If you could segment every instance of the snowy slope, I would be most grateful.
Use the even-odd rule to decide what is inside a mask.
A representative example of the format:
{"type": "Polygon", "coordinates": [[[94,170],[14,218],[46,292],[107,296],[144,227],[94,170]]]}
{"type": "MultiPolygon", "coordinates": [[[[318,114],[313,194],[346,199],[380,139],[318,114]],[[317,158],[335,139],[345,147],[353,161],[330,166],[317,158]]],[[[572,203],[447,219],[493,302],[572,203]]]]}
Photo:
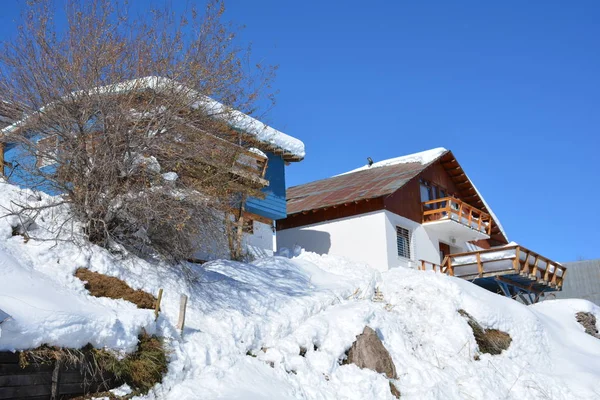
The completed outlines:
{"type": "MultiPolygon", "coordinates": [[[[600,399],[600,340],[587,335],[574,318],[577,311],[593,312],[600,321],[600,308],[585,300],[555,300],[529,307],[486,291],[467,282],[431,272],[397,269],[381,274],[370,268],[339,258],[301,253],[292,258],[272,257],[249,264],[217,260],[183,273],[165,264],[150,264],[130,256],[117,258],[94,246],[76,247],[72,244],[40,241],[11,235],[14,217],[0,219],[0,308],[14,317],[1,325],[0,349],[24,348],[42,343],[76,345],[89,341],[94,344],[128,351],[142,327],[165,336],[172,351],[168,375],[146,398],[172,399],[392,399],[387,380],[382,375],[338,362],[366,324],[376,330],[395,362],[399,378],[396,384],[406,399],[600,399]],[[151,310],[138,310],[127,302],[89,297],[72,273],[81,266],[126,280],[131,286],[153,293],[164,287],[163,312],[155,326],[151,310]],[[508,350],[497,356],[481,355],[479,362],[474,359],[477,350],[472,331],[456,310],[464,309],[485,326],[507,331],[513,340],[508,350]],[[187,319],[183,339],[174,328],[178,314],[179,296],[183,293],[189,296],[187,319]],[[380,286],[385,302],[372,302],[373,287],[380,286]],[[300,356],[300,347],[306,349],[306,355],[300,356]]],[[[48,229],[65,217],[63,212],[46,212],[31,231],[37,236],[49,237],[48,229]]],[[[0,182],[0,206],[9,207],[10,200],[35,200],[30,194],[0,182]]]]}

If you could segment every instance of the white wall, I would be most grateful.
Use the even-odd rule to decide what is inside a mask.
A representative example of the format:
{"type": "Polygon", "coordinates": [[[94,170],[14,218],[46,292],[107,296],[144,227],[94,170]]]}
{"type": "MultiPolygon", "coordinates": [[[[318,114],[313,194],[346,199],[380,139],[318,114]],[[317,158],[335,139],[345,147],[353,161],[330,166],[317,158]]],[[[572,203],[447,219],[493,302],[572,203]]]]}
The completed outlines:
{"type": "Polygon", "coordinates": [[[319,254],[331,254],[346,257],[355,261],[367,263],[372,267],[382,271],[396,267],[417,268],[421,259],[440,265],[439,241],[435,233],[429,232],[420,224],[386,210],[295,228],[284,230],[277,232],[277,249],[287,248],[292,249],[297,246],[319,254]],[[396,234],[396,226],[410,230],[411,259],[398,256],[396,234]]]}
{"type": "Polygon", "coordinates": [[[257,258],[271,256],[273,255],[274,247],[274,234],[271,225],[254,220],[253,223],[253,234],[244,234],[244,242],[248,250],[253,256],[257,258]]]}
{"type": "Polygon", "coordinates": [[[331,254],[345,257],[357,262],[366,263],[372,267],[382,271],[389,269],[388,264],[386,229],[386,216],[384,211],[378,211],[370,213],[296,228],[277,231],[277,250],[284,248],[292,249],[297,245],[307,250],[320,254],[331,254]]]}
{"type": "Polygon", "coordinates": [[[440,263],[439,243],[438,239],[434,234],[430,233],[420,224],[386,210],[385,213],[385,226],[387,242],[386,251],[389,267],[391,268],[400,266],[416,268],[420,259],[430,262],[438,264],[440,263]],[[410,240],[410,246],[411,260],[398,256],[396,234],[396,227],[399,226],[409,230],[411,235],[410,240]]]}

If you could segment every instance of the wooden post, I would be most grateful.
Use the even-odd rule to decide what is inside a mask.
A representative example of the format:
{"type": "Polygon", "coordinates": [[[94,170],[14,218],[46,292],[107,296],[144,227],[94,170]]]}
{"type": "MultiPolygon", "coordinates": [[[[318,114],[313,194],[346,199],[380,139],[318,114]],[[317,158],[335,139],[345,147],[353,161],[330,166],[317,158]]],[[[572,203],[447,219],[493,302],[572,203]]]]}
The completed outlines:
{"type": "Polygon", "coordinates": [[[521,269],[520,258],[520,249],[518,246],[515,250],[515,258],[513,262],[513,268],[515,271],[515,272],[519,273],[521,269]]]}
{"type": "Polygon", "coordinates": [[[450,276],[454,276],[454,269],[452,265],[452,259],[450,258],[448,258],[448,266],[449,274],[450,276]]]}
{"type": "Polygon", "coordinates": [[[180,330],[181,334],[182,336],[185,323],[185,318],[187,302],[188,299],[187,295],[183,294],[181,295],[180,304],[179,318],[178,320],[177,329],[180,330]]]}
{"type": "Polygon", "coordinates": [[[1,142],[0,143],[0,177],[1,177],[5,176],[4,171],[4,158],[5,144],[1,142]]]}
{"type": "Polygon", "coordinates": [[[478,269],[479,277],[483,277],[483,267],[481,261],[481,256],[479,252],[477,252],[476,255],[478,269]]]}
{"type": "Polygon", "coordinates": [[[160,309],[160,305],[163,293],[163,289],[161,288],[159,291],[157,299],[155,303],[155,322],[158,318],[158,317],[160,309]]]}
{"type": "Polygon", "coordinates": [[[51,400],[58,400],[60,397],[60,385],[59,381],[60,377],[61,359],[56,359],[54,369],[52,374],[51,395],[51,400]]]}

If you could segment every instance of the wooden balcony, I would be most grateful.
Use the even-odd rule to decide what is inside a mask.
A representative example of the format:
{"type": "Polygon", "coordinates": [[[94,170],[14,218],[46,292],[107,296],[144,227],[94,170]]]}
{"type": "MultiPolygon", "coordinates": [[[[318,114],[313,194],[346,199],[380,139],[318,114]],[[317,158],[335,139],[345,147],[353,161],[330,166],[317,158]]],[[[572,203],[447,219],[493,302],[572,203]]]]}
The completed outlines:
{"type": "Polygon", "coordinates": [[[199,146],[205,150],[198,156],[199,161],[210,165],[230,168],[231,174],[242,179],[246,183],[256,186],[260,188],[268,186],[269,182],[264,178],[268,163],[268,158],[259,151],[253,151],[203,131],[203,135],[198,137],[199,146]]]}
{"type": "Polygon", "coordinates": [[[566,274],[566,268],[560,264],[519,245],[514,245],[477,251],[446,255],[441,266],[423,261],[418,268],[424,270],[432,270],[469,280],[484,278],[495,278],[500,281],[528,291],[536,293],[561,290],[566,274]]]}
{"type": "Polygon", "coordinates": [[[423,223],[424,227],[436,232],[440,238],[448,240],[452,238],[461,242],[485,239],[489,238],[492,230],[492,219],[490,215],[460,200],[453,197],[446,197],[425,202],[422,203],[423,215],[423,223]]]}
{"type": "Polygon", "coordinates": [[[270,183],[264,178],[268,164],[268,158],[259,153],[244,149],[235,159],[234,165],[232,167],[232,173],[249,180],[263,187],[268,185],[270,183]]]}

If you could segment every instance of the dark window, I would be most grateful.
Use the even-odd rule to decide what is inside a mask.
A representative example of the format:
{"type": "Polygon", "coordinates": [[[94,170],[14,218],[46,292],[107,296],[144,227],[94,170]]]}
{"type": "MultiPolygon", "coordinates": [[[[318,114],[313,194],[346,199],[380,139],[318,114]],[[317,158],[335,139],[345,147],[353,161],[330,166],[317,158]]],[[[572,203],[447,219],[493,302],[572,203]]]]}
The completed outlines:
{"type": "Polygon", "coordinates": [[[397,233],[397,246],[398,256],[410,259],[410,231],[404,228],[400,227],[396,227],[397,233]]]}

